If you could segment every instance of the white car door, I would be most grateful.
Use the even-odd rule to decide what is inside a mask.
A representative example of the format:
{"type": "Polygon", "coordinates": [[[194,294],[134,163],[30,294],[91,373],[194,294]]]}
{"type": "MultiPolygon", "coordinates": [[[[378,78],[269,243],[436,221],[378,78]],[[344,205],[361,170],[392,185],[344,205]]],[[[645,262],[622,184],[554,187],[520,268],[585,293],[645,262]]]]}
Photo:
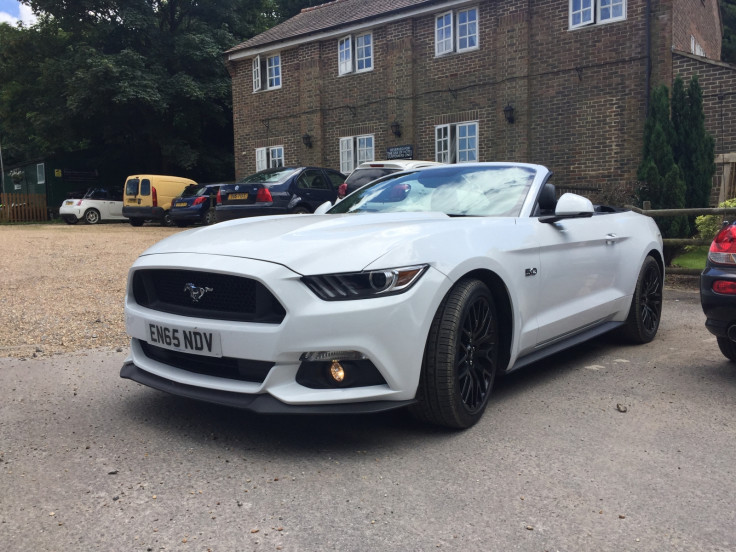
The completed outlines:
{"type": "Polygon", "coordinates": [[[607,320],[621,309],[622,301],[629,301],[622,290],[621,265],[625,231],[619,217],[612,214],[580,218],[564,219],[554,223],[537,222],[536,231],[540,246],[540,265],[536,276],[540,279],[541,290],[537,309],[539,326],[537,347],[542,347],[607,320]]]}

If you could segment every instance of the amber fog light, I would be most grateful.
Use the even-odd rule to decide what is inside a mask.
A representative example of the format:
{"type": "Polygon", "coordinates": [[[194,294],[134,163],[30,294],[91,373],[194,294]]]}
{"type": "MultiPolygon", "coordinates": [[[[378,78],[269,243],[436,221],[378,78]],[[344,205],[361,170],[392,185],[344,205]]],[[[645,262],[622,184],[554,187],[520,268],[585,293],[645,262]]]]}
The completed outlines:
{"type": "Polygon", "coordinates": [[[330,368],[330,375],[336,383],[340,383],[344,380],[345,376],[345,372],[343,367],[338,360],[332,360],[330,368]]]}

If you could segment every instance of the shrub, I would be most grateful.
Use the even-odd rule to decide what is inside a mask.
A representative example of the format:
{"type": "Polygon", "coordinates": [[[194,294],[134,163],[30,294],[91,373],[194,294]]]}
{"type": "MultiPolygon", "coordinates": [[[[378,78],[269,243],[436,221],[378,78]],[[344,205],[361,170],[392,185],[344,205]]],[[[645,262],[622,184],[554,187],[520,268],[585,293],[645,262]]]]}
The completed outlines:
{"type": "MultiPolygon", "coordinates": [[[[734,218],[734,215],[704,215],[696,217],[695,222],[699,238],[708,240],[713,238],[721,228],[726,217],[734,218]]],[[[736,198],[724,201],[717,206],[720,208],[736,208],[736,198]]]]}

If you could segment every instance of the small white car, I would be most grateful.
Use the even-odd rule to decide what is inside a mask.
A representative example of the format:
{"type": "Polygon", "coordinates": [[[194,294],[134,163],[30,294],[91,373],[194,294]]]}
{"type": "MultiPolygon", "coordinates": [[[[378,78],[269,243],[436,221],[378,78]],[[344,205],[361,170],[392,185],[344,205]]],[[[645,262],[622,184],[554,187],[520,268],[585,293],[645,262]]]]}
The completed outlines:
{"type": "Polygon", "coordinates": [[[466,428],[476,423],[485,410],[495,378],[614,329],[629,341],[645,343],[654,339],[661,319],[663,272],[662,235],[652,219],[624,209],[593,205],[588,199],[568,192],[557,199],[549,170],[533,164],[481,163],[440,166],[391,175],[360,188],[323,214],[270,216],[235,220],[176,234],[147,249],[130,268],[125,301],[125,318],[132,345],[120,376],[175,394],[264,413],[331,413],[372,412],[407,406],[418,418],[447,427],[466,428]]]}
{"type": "Polygon", "coordinates": [[[81,219],[88,224],[96,224],[102,221],[127,221],[128,219],[122,215],[123,199],[122,189],[90,188],[81,199],[68,199],[63,202],[59,211],[60,217],[68,224],[77,224],[81,219]]]}
{"type": "Polygon", "coordinates": [[[410,170],[426,167],[442,165],[441,163],[429,161],[415,160],[378,160],[376,161],[366,162],[362,163],[349,174],[345,181],[345,185],[344,196],[351,193],[368,183],[384,176],[401,171],[410,170]]]}

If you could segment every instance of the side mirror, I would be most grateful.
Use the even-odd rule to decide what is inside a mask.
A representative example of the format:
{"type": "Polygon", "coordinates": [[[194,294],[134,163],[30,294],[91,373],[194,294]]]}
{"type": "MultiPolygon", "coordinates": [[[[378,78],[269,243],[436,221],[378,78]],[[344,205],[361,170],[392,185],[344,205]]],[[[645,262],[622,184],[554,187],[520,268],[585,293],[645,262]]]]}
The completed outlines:
{"type": "Polygon", "coordinates": [[[332,203],[329,201],[327,201],[322,204],[318,206],[315,210],[313,214],[318,215],[324,214],[332,207],[332,203]]]}
{"type": "Polygon", "coordinates": [[[594,208],[592,202],[587,198],[571,193],[564,193],[557,202],[554,215],[539,217],[539,221],[545,223],[553,223],[564,219],[592,217],[594,213],[594,208]]]}

